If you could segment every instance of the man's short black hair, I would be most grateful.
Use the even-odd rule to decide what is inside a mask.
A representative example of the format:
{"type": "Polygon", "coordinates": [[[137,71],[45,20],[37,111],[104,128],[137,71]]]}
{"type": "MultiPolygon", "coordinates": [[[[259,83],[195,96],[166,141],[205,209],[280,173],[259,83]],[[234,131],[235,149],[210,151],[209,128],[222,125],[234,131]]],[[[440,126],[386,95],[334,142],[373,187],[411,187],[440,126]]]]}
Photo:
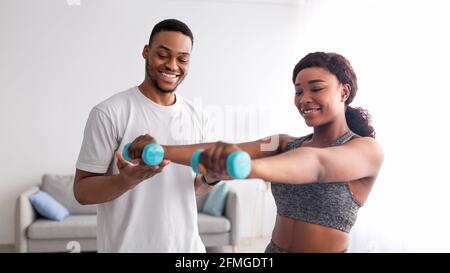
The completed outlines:
{"type": "Polygon", "coordinates": [[[149,42],[150,46],[155,35],[162,31],[173,31],[180,32],[185,35],[189,37],[190,37],[192,46],[193,46],[194,38],[193,40],[193,35],[189,27],[184,23],[176,19],[167,19],[162,21],[155,25],[150,35],[149,42]]]}

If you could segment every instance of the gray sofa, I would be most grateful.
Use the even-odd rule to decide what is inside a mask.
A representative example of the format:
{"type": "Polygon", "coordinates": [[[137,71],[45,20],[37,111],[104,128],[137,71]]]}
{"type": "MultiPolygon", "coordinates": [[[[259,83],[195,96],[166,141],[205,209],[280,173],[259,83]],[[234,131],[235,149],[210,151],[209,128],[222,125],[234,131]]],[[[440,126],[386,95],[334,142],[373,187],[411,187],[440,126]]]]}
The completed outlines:
{"type": "MultiPolygon", "coordinates": [[[[72,189],[74,176],[68,175],[55,175],[47,174],[42,177],[41,183],[26,190],[17,198],[15,217],[15,246],[17,252],[70,252],[87,251],[92,252],[96,251],[96,205],[81,206],[74,198],[72,189]],[[39,216],[33,208],[28,198],[41,189],[47,192],[68,209],[70,214],[67,218],[60,222],[45,219],[39,216]]],[[[223,217],[216,217],[202,213],[201,211],[207,195],[197,197],[198,217],[198,227],[201,238],[206,247],[231,246],[234,253],[240,239],[240,218],[239,208],[240,198],[237,190],[230,187],[226,203],[225,211],[223,217]]]]}

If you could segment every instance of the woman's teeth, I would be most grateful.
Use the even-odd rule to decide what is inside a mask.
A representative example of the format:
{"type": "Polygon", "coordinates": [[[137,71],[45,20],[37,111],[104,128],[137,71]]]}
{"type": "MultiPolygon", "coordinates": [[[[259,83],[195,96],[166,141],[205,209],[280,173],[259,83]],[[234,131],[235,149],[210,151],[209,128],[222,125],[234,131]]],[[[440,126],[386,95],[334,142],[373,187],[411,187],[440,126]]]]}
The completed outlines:
{"type": "Polygon", "coordinates": [[[319,109],[306,109],[308,110],[303,110],[303,113],[307,114],[310,113],[321,110],[319,109]]]}

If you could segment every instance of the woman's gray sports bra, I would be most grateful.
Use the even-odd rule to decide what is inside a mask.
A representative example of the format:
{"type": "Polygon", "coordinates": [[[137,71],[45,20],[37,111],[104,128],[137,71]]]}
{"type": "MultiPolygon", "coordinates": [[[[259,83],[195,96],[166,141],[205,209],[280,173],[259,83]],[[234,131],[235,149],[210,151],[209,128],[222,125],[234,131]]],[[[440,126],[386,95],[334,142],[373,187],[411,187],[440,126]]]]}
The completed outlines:
{"type": "MultiPolygon", "coordinates": [[[[354,199],[347,180],[343,182],[337,182],[298,184],[292,184],[272,183],[271,186],[277,209],[277,213],[282,216],[315,224],[317,224],[341,230],[348,233],[356,221],[358,209],[362,206],[354,199]]],[[[287,145],[286,151],[300,147],[304,141],[311,139],[312,134],[295,140],[287,145]]],[[[332,146],[336,146],[341,145],[352,139],[356,134],[350,131],[338,138],[332,146]]],[[[302,164],[300,160],[298,164],[302,164]]]]}

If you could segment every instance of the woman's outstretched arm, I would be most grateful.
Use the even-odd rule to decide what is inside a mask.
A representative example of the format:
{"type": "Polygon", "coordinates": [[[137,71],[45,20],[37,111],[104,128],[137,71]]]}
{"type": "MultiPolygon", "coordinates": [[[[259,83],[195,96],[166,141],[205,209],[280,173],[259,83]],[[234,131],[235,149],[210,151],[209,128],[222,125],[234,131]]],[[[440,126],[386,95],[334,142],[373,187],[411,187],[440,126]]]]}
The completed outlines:
{"type": "MultiPolygon", "coordinates": [[[[254,159],[276,155],[280,153],[283,146],[292,138],[287,135],[274,135],[259,140],[236,144],[240,150],[246,151],[252,159],[254,159]]],[[[214,142],[208,142],[210,143],[205,143],[186,145],[162,145],[165,152],[164,158],[173,162],[176,163],[190,166],[191,157],[194,152],[199,149],[205,150],[217,144],[214,142]]],[[[131,144],[129,151],[130,158],[139,158],[145,145],[157,142],[151,135],[142,135],[135,139],[131,144]]]]}
{"type": "Polygon", "coordinates": [[[349,181],[369,177],[375,177],[378,173],[383,161],[384,156],[381,147],[373,138],[366,137],[355,139],[343,145],[334,147],[320,148],[303,147],[281,154],[265,158],[252,160],[252,170],[249,178],[258,178],[268,181],[284,183],[297,184],[320,182],[349,181]]]}

